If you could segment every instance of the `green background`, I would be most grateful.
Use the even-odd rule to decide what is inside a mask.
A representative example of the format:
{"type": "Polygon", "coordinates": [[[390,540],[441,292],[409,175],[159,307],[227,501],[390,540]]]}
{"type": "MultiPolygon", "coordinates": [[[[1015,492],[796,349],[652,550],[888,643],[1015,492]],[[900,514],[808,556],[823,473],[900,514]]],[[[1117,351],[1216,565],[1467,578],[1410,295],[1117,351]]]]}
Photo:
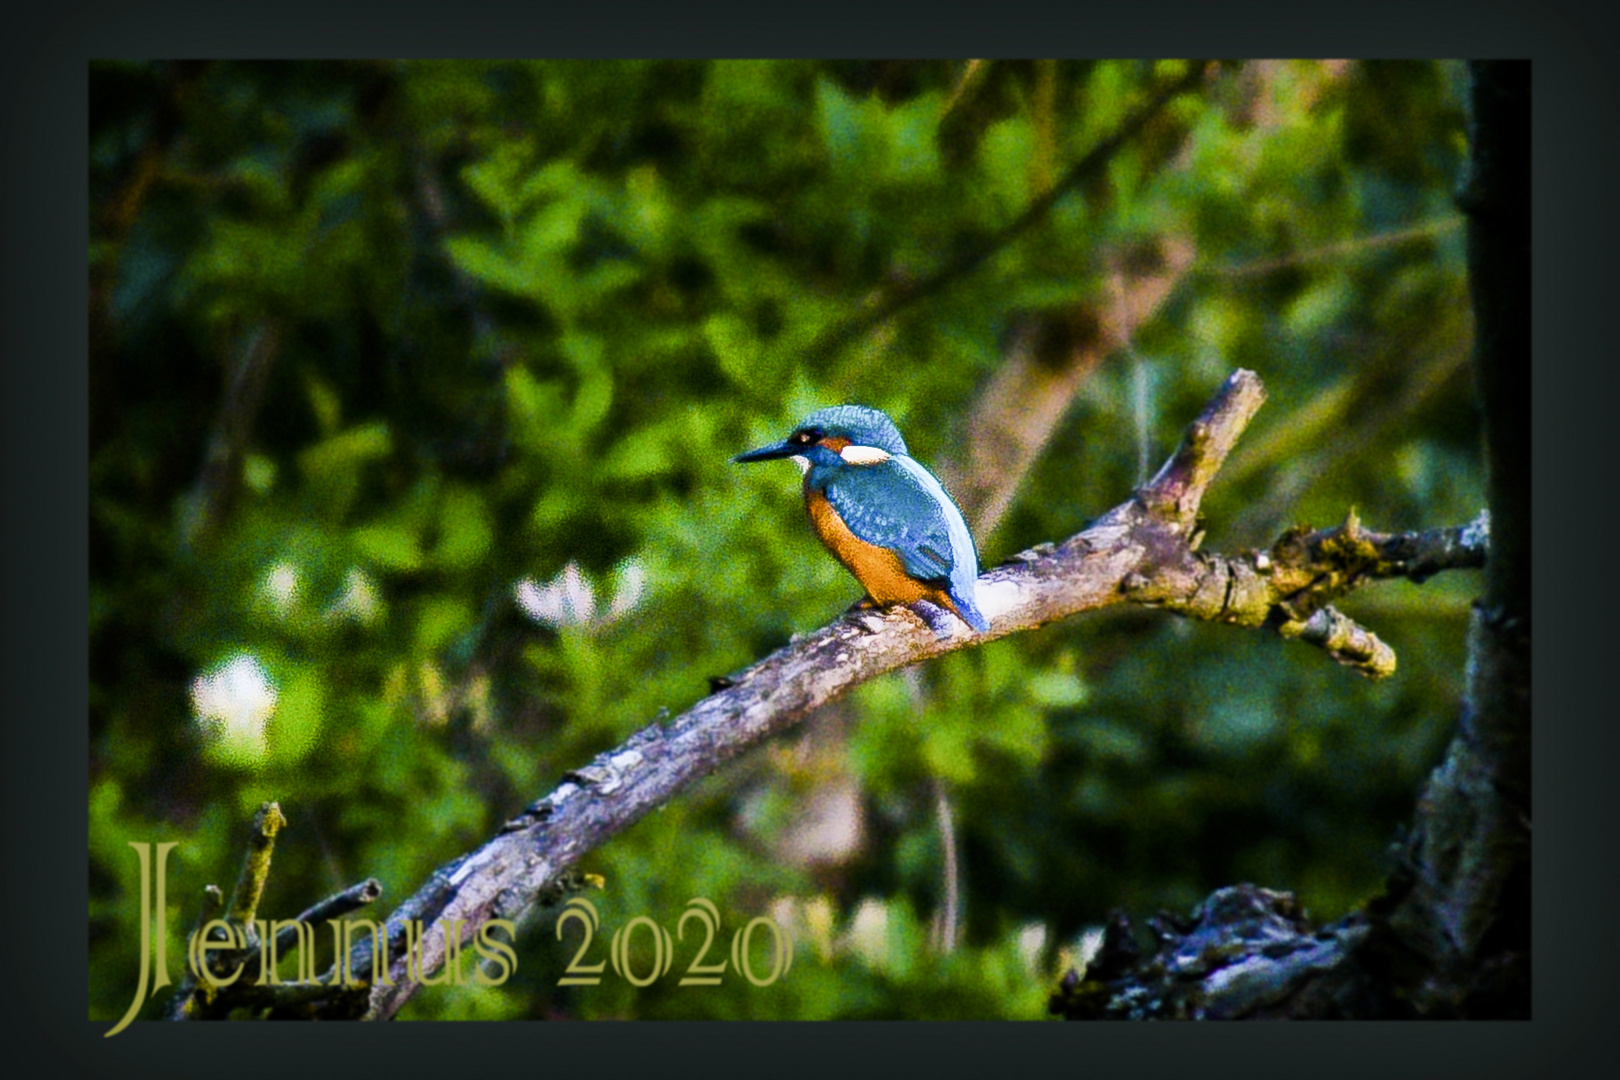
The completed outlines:
{"type": "MultiPolygon", "coordinates": [[[[993,239],[1185,64],[1168,62],[581,62],[96,63],[90,75],[90,1017],[116,1020],[134,991],[138,884],[130,841],[181,840],[170,867],[170,955],[178,958],[204,883],[234,881],[251,812],[273,798],[288,816],[262,912],[281,919],[368,875],[385,886],[379,916],[590,757],[845,608],[860,591],[809,535],[790,465],[730,466],[731,454],[780,437],[814,407],[853,400],[884,408],[965,505],[986,567],[1073,532],[1129,495],[1234,367],[1257,370],[1271,396],[1204,504],[1210,550],[1266,545],[1291,524],[1335,525],[1353,508],[1370,528],[1391,532],[1462,523],[1483,506],[1461,218],[1451,200],[1466,158],[1461,63],[1233,63],[1167,107],[1046,213],[966,272],[932,278],[993,239]],[[262,730],[208,720],[203,680],[248,671],[275,692],[262,730]],[[1004,470],[976,437],[1027,412],[1056,418],[1037,451],[1004,470]],[[1156,274],[1163,302],[1122,317],[1156,274]],[[871,327],[857,320],[888,301],[895,314],[871,327]]],[[[1024,633],[874,682],[688,792],[584,860],[604,937],[644,915],[673,932],[691,897],[716,903],[724,937],[766,914],[795,935],[792,972],[765,989],[730,974],[719,988],[555,985],[579,938],[543,916],[517,942],[518,974],[499,989],[424,989],[403,1017],[1040,1017],[1054,981],[1109,909],[1180,911],[1237,880],[1294,891],[1317,919],[1340,916],[1377,892],[1391,843],[1458,710],[1472,573],[1373,587],[1343,604],[1399,653],[1399,674],[1374,685],[1299,644],[1123,607],[1024,633]]]]}

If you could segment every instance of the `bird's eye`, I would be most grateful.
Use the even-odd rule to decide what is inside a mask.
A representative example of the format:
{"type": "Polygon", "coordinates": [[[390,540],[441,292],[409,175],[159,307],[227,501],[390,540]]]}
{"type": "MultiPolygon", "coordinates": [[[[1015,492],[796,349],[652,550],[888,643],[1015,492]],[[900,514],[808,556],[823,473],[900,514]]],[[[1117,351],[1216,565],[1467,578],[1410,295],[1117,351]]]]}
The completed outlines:
{"type": "Polygon", "coordinates": [[[801,445],[806,445],[816,440],[820,437],[820,433],[816,431],[799,431],[793,437],[794,441],[801,445]]]}

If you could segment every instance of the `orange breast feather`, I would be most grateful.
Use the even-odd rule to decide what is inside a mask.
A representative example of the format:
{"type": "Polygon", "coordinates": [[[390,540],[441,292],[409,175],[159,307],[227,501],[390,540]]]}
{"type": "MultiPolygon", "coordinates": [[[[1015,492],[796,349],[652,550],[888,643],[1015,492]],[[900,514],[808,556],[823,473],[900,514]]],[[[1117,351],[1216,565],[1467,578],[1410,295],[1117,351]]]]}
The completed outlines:
{"type": "Polygon", "coordinates": [[[944,589],[914,579],[906,573],[900,556],[892,550],[862,540],[853,533],[834,510],[824,494],[806,486],[805,503],[814,530],[823,544],[854,576],[874,603],[883,607],[926,599],[956,612],[956,607],[944,589]]]}

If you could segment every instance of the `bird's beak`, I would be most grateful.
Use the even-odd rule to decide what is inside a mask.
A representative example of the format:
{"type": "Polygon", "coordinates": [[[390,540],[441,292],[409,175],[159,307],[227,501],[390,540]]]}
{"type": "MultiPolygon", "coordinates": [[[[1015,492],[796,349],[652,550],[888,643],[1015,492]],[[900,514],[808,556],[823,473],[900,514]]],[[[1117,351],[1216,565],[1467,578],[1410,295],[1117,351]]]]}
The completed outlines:
{"type": "Polygon", "coordinates": [[[776,459],[787,458],[804,453],[804,447],[786,440],[779,442],[736,455],[731,460],[735,463],[745,463],[776,459]]]}

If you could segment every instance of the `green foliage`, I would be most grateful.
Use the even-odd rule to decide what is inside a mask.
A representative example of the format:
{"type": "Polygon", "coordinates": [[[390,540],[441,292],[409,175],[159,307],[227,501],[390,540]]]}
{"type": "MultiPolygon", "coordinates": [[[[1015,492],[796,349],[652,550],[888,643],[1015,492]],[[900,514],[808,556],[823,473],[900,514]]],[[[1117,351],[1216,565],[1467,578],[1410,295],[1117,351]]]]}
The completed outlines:
{"type": "MultiPolygon", "coordinates": [[[[1136,63],[569,62],[105,63],[91,69],[91,1016],[121,1016],[133,982],[135,878],[129,841],[181,840],[170,869],[169,956],[179,956],[204,882],[231,883],[251,808],[273,797],[288,815],[263,909],[280,918],[369,875],[384,883],[383,911],[593,755],[847,607],[859,591],[808,535],[790,468],[727,464],[818,406],[856,399],[891,411],[920,461],[964,467],[967,420],[1021,325],[1074,324],[1079,349],[1117,312],[1111,275],[1173,242],[1194,252],[1161,305],[1086,378],[995,531],[978,535],[985,565],[1071,533],[1130,493],[1233,367],[1256,368],[1271,398],[1204,506],[1214,550],[1266,543],[1289,523],[1335,524],[1353,507],[1372,529],[1418,529],[1470,520],[1484,500],[1465,368],[1469,338],[1460,217],[1449,203],[1464,151],[1455,64],[1230,64],[1202,90],[1180,97],[1035,224],[977,266],[846,341],[838,330],[1004,229],[1183,65],[1136,63]]],[[[1467,575],[1378,588],[1344,605],[1392,642],[1403,666],[1389,684],[1364,684],[1304,646],[1131,609],[1072,620],[870,683],[810,726],[728,768],[585,859],[605,934],[645,915],[671,931],[693,896],[713,900],[728,934],[767,913],[798,942],[791,974],[774,985],[558,987],[577,940],[542,919],[519,937],[517,975],[502,988],[438,987],[412,1002],[409,1017],[1038,1017],[1058,967],[1110,908],[1181,908],[1238,879],[1296,891],[1316,917],[1340,916],[1378,889],[1387,844],[1443,743],[1460,692],[1467,575]],[[843,790],[844,841],[806,853],[815,800],[843,790]],[[952,823],[961,921],[953,950],[938,923],[947,901],[941,795],[952,823]]]]}

